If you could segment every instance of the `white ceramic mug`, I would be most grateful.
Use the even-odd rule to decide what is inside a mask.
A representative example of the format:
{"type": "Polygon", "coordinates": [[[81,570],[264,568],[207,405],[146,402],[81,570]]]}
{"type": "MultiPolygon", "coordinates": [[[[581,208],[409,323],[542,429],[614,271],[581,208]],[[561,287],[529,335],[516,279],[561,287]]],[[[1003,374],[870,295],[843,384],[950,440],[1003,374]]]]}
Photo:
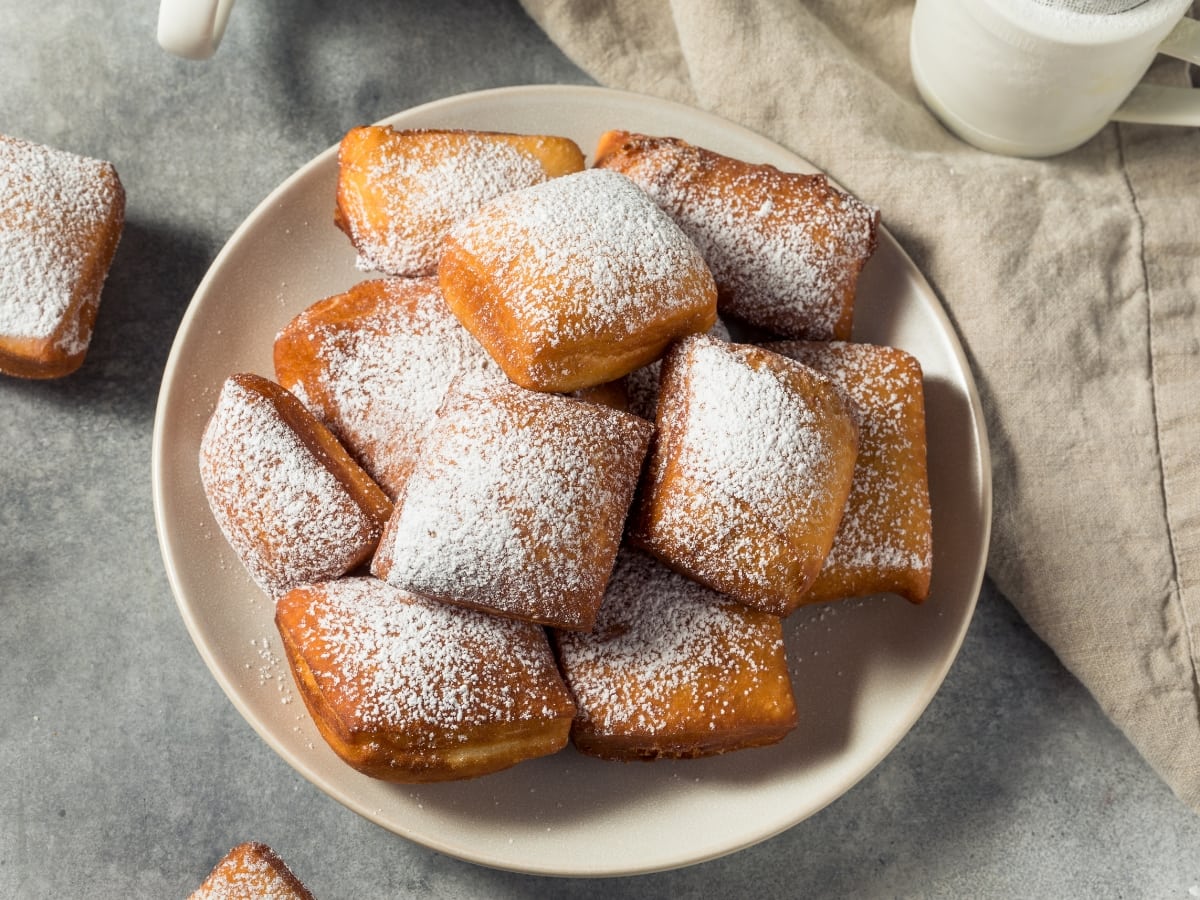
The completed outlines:
{"type": "Polygon", "coordinates": [[[221,41],[234,0],[160,0],[157,39],[163,48],[174,54],[185,58],[199,60],[211,57],[221,41]]]}
{"type": "Polygon", "coordinates": [[[914,79],[924,101],[950,130],[977,147],[1001,154],[1036,157],[1060,153],[1086,142],[1111,120],[1200,126],[1200,89],[1138,84],[1158,52],[1200,64],[1200,22],[1183,16],[1192,0],[1147,0],[1125,11],[1106,14],[1067,9],[1080,1],[1047,0],[916,0],[912,23],[910,50],[914,79]]]}

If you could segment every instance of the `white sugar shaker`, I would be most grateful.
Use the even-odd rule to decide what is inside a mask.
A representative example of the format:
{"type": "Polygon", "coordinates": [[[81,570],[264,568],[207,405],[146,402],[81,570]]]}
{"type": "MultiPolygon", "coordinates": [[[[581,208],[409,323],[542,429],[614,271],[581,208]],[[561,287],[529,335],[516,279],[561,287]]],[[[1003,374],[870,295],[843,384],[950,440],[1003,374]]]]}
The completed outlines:
{"type": "Polygon", "coordinates": [[[1036,157],[1060,153],[1086,142],[1111,120],[1200,127],[1200,89],[1138,84],[1158,52],[1200,64],[1200,23],[1185,16],[1191,0],[916,0],[912,23],[910,49],[913,74],[923,100],[948,129],[975,146],[1000,154],[1036,157]]]}

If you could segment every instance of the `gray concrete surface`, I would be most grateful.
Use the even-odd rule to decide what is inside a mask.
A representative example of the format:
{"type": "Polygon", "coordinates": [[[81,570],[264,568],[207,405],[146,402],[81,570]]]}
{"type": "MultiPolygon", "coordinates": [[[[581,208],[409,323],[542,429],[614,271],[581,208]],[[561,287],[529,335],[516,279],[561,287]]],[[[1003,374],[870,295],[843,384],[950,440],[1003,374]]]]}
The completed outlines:
{"type": "Polygon", "coordinates": [[[226,238],[273,187],[350,127],[441,96],[505,84],[588,81],[511,2],[241,0],[218,55],[207,64],[176,61],[154,43],[156,2],[0,2],[0,131],[114,161],[129,192],[128,220],[86,366],[70,379],[45,383],[0,381],[0,897],[183,897],[228,848],[246,838],[269,842],[321,898],[378,897],[1105,897],[1186,898],[1200,895],[1200,820],[1177,801],[1002,598],[986,586],[960,658],[928,711],[894,753],[843,798],[780,836],[730,857],[674,872],[616,880],[560,881],[492,871],[416,846],[354,815],[304,781],[256,736],[210,677],[176,612],[156,543],[150,491],[150,447],[156,394],[172,337],[194,288],[226,238]]]}

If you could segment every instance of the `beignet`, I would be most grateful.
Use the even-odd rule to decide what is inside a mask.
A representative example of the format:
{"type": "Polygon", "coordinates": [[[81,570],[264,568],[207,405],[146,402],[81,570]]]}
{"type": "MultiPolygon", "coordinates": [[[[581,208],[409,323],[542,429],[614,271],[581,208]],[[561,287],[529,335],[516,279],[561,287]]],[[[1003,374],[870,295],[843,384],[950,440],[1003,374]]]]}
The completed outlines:
{"type": "Polygon", "coordinates": [[[277,336],[274,346],[275,373],[280,384],[294,393],[333,432],[391,498],[399,493],[414,463],[422,441],[450,385],[460,378],[466,383],[507,382],[491,358],[447,309],[435,277],[375,279],[357,284],[347,292],[318,302],[293,319],[277,336]]]}
{"type": "Polygon", "coordinates": [[[673,339],[710,329],[717,313],[715,284],[695,246],[644,192],[621,174],[593,169],[504,195],[455,226],[444,241],[438,276],[448,305],[515,383],[534,390],[567,392],[614,380],[658,357],[673,339]]]}
{"type": "Polygon", "coordinates": [[[794,610],[803,600],[829,551],[849,493],[857,448],[856,429],[845,400],[830,380],[808,367],[756,346],[723,342],[708,336],[693,336],[676,344],[663,359],[656,430],[630,531],[631,540],[682,573],[755,609],[782,616],[794,610]]]}
{"type": "Polygon", "coordinates": [[[747,608],[669,570],[638,551],[625,549],[620,552],[593,632],[554,632],[561,670],[578,709],[571,733],[572,742],[583,753],[610,759],[693,758],[779,742],[796,725],[796,712],[784,649],[781,618],[747,608]]]}
{"type": "Polygon", "coordinates": [[[301,583],[335,577],[349,571],[369,560],[392,508],[386,496],[320,422],[288,391],[263,377],[249,373],[230,376],[224,384],[200,443],[199,466],[204,492],[218,526],[257,585],[274,598],[301,583]]]}
{"type": "Polygon", "coordinates": [[[102,292],[124,225],[125,193],[113,164],[53,148],[0,135],[0,373],[29,378],[56,378],[72,373],[82,364],[89,347],[102,292]]]}
{"type": "Polygon", "coordinates": [[[924,402],[921,365],[913,356],[897,348],[837,342],[776,342],[765,347],[821,371],[845,392],[858,427],[859,448],[851,490],[842,521],[825,564],[809,591],[806,603],[892,591],[914,602],[921,602],[928,596],[932,566],[932,529],[928,483],[924,402]]]}
{"type": "Polygon", "coordinates": [[[202,884],[189,896],[188,900],[313,900],[313,896],[281,859],[269,846],[259,842],[246,842],[233,848],[217,864],[202,884]]]}
{"type": "Polygon", "coordinates": [[[397,782],[427,782],[470,778],[495,772],[531,758],[555,752],[566,745],[575,708],[559,675],[544,628],[416,597],[373,578],[353,577],[298,588],[281,597],[275,620],[298,688],[322,736],[345,762],[371,777],[397,782]]]}
{"type": "Polygon", "coordinates": [[[855,293],[859,273],[875,249],[878,211],[830,185],[825,175],[790,173],[728,157],[677,139],[610,131],[599,140],[595,166],[624,173],[647,191],[696,243],[717,281],[720,311],[788,338],[848,340],[851,335],[855,293]]]}
{"type": "Polygon", "coordinates": [[[349,130],[339,145],[335,223],[350,238],[359,255],[359,268],[394,275],[409,276],[432,275],[436,270],[441,239],[454,223],[501,194],[584,168],[584,154],[574,142],[562,137],[453,130],[398,130],[385,126],[364,126],[349,130]]]}
{"type": "Polygon", "coordinates": [[[590,629],[611,570],[653,426],[645,420],[600,404],[504,385],[450,393],[383,534],[371,571],[393,585],[427,597],[566,629],[590,629]]]}

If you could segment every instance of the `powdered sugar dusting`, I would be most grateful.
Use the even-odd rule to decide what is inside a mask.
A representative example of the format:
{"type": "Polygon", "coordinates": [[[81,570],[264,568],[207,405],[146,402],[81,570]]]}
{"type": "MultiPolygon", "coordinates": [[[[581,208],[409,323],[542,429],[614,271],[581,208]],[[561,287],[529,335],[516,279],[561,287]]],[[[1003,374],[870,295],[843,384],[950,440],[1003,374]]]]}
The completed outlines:
{"type": "MultiPolygon", "coordinates": [[[[786,537],[829,518],[832,478],[839,448],[829,443],[826,428],[816,412],[773,365],[764,364],[765,351],[701,336],[682,341],[672,352],[671,364],[680,366],[679,394],[664,393],[659,402],[660,451],[654,454],[649,474],[651,492],[657,489],[670,465],[685,484],[665,497],[655,497],[658,515],[650,545],[664,538],[675,546],[688,546],[695,555],[699,576],[718,584],[731,569],[750,582],[765,587],[772,585],[780,556],[774,542],[761,540],[763,531],[786,537]]],[[[812,379],[824,380],[813,371],[812,379]]]]}
{"type": "Polygon", "coordinates": [[[290,352],[310,355],[315,367],[304,372],[301,380],[283,382],[334,432],[380,485],[393,499],[404,485],[421,444],[450,385],[460,379],[464,385],[499,383],[505,380],[498,366],[446,307],[435,277],[416,279],[389,279],[365,283],[352,290],[360,297],[373,296],[349,322],[342,315],[324,317],[329,301],[324,301],[299,316],[285,330],[279,340],[296,347],[290,352]]]}
{"type": "Polygon", "coordinates": [[[544,181],[548,176],[536,156],[496,136],[451,132],[421,132],[416,140],[400,136],[381,145],[382,150],[365,172],[366,191],[342,196],[359,207],[349,215],[360,268],[400,275],[431,274],[436,268],[440,239],[454,224],[500,194],[544,181]],[[373,214],[367,206],[377,206],[386,226],[380,230],[361,226],[380,214],[373,214]]]}
{"type": "Polygon", "coordinates": [[[878,591],[906,582],[905,573],[927,573],[933,563],[929,503],[925,461],[923,392],[920,367],[914,358],[898,349],[863,344],[779,342],[768,347],[824,372],[849,398],[849,406],[859,428],[860,442],[851,491],[839,530],[826,562],[826,570],[857,579],[868,578],[878,591]]]}
{"type": "MultiPolygon", "coordinates": [[[[656,416],[661,367],[661,358],[630,373],[625,380],[629,410],[635,414],[652,421],[656,416]]],[[[730,333],[724,322],[719,317],[706,334],[712,337],[725,341],[731,341],[730,333]]]]}
{"type": "Polygon", "coordinates": [[[403,733],[415,747],[435,747],[449,740],[466,741],[469,737],[462,728],[561,716],[569,706],[544,632],[540,627],[420,598],[370,578],[347,578],[315,587],[310,612],[293,638],[297,646],[323,646],[322,654],[305,656],[321,690],[346,700],[358,725],[367,730],[386,729],[403,733]]]}
{"type": "Polygon", "coordinates": [[[590,623],[608,577],[651,429],[642,419],[605,407],[507,385],[452,394],[443,408],[389,526],[380,553],[389,559],[386,580],[416,593],[479,606],[568,628],[590,623]]]}
{"type": "Polygon", "coordinates": [[[683,233],[632,181],[617,173],[594,169],[562,177],[501,197],[453,229],[450,237],[486,271],[504,274],[519,270],[521,277],[496,279],[497,305],[509,310],[533,345],[555,346],[599,334],[621,337],[640,333],[665,315],[696,306],[697,284],[709,278],[699,251],[683,233]]]}
{"type": "Polygon", "coordinates": [[[340,575],[353,566],[378,536],[372,523],[342,483],[317,459],[268,399],[239,383],[236,377],[226,381],[200,446],[200,472],[204,490],[219,527],[255,582],[274,598],[300,583],[340,575]]]}
{"type": "Polygon", "coordinates": [[[623,550],[618,558],[594,630],[590,633],[558,633],[556,637],[562,668],[579,709],[576,719],[582,727],[604,734],[655,734],[680,730],[682,716],[690,729],[719,732],[728,722],[745,714],[747,699],[762,690],[774,691],[785,672],[779,619],[745,609],[635,551],[623,550]]]}
{"type": "MultiPolygon", "coordinates": [[[[123,196],[111,164],[52,148],[0,136],[0,336],[46,340],[52,337],[69,314],[85,279],[100,275],[94,290],[98,293],[104,274],[89,271],[101,232],[112,220],[123,196]]],[[[85,351],[91,333],[83,334],[69,322],[57,341],[58,349],[69,355],[85,351]]]]}
{"type": "Polygon", "coordinates": [[[825,176],[789,173],[724,157],[677,141],[635,137],[636,149],[627,157],[620,154],[600,162],[624,172],[648,192],[698,246],[719,287],[721,310],[785,336],[816,339],[847,338],[858,272],[875,249],[877,210],[830,186],[825,176]]]}

